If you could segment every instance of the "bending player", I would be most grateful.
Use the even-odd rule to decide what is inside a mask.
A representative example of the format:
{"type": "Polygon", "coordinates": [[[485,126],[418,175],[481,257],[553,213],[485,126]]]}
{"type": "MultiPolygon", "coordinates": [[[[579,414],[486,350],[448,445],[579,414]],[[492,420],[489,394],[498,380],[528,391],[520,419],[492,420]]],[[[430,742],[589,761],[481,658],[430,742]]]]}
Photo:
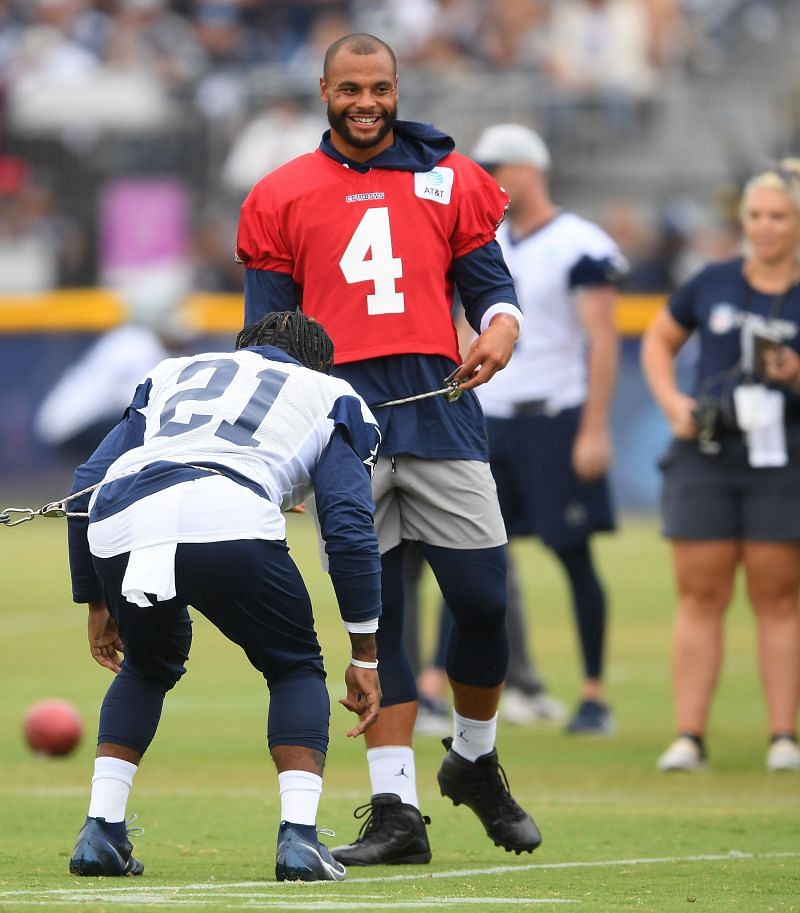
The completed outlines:
{"type": "Polygon", "coordinates": [[[361,399],[345,381],[329,377],[334,347],[321,325],[296,312],[271,313],[239,334],[236,353],[214,353],[162,361],[139,387],[121,422],[76,473],[74,492],[94,487],[86,518],[69,519],[70,560],[75,601],[89,604],[89,641],[93,659],[116,674],[103,701],[89,811],[70,860],[70,871],[79,875],[139,875],[144,865],[133,856],[125,822],[126,804],[136,770],[156,732],[165,695],[183,675],[191,641],[190,604],[243,649],[270,689],[268,743],[278,774],[282,807],[274,872],[278,880],[342,880],[345,870],[318,841],[315,823],[328,740],[329,701],[309,596],[286,545],[283,513],[315,489],[319,516],[326,539],[330,572],[353,654],[345,675],[348,696],[340,702],[362,719],[347,735],[358,736],[377,721],[380,700],[375,633],[380,613],[380,566],[373,523],[370,476],[379,440],[377,425],[361,399]]]}

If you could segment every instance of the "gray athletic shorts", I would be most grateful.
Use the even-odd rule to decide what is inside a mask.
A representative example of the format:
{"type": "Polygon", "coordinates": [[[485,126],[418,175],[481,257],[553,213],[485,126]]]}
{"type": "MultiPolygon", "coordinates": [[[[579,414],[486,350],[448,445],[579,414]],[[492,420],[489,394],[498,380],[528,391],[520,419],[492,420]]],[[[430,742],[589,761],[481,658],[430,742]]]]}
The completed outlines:
{"type": "Polygon", "coordinates": [[[751,468],[748,463],[745,443],[735,431],[721,439],[722,449],[718,455],[706,455],[700,452],[696,441],[674,440],[659,464],[663,477],[661,504],[664,535],[669,538],[697,540],[734,540],[776,542],[800,541],[800,435],[793,430],[786,436],[789,444],[789,463],[786,467],[766,468],[751,468]]]}
{"type": "Polygon", "coordinates": [[[496,487],[488,463],[466,460],[425,459],[407,455],[378,458],[372,485],[376,506],[375,523],[381,553],[385,553],[405,540],[416,540],[436,546],[457,549],[491,548],[507,543],[507,537],[498,501],[496,487]]]}

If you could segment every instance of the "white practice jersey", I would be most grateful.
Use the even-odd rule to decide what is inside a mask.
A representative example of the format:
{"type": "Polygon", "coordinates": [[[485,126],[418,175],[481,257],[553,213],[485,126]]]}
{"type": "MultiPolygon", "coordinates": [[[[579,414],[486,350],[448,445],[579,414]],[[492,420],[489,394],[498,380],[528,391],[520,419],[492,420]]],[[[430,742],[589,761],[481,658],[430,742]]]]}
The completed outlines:
{"type": "Polygon", "coordinates": [[[219,541],[248,538],[284,539],[285,523],[282,512],[306,499],[311,493],[314,470],[337,425],[345,426],[352,448],[370,467],[379,441],[377,423],[364,402],[346,381],[315,372],[292,362],[268,359],[257,350],[231,353],[213,353],[161,361],[138,391],[131,408],[141,420],[140,439],[111,463],[100,488],[91,496],[89,542],[93,554],[103,557],[166,543],[219,541]],[[175,463],[186,467],[195,477],[175,483],[175,463]],[[192,467],[212,467],[195,474],[192,467]]]}
{"type": "Polygon", "coordinates": [[[544,399],[554,411],[578,405],[586,400],[586,339],[576,308],[575,296],[581,289],[611,284],[628,268],[616,244],[600,227],[572,213],[559,213],[556,217],[533,233],[519,240],[512,240],[508,221],[498,228],[497,238],[515,283],[519,304],[525,317],[520,337],[509,364],[476,390],[486,415],[499,418],[512,417],[515,404],[544,399]]]}

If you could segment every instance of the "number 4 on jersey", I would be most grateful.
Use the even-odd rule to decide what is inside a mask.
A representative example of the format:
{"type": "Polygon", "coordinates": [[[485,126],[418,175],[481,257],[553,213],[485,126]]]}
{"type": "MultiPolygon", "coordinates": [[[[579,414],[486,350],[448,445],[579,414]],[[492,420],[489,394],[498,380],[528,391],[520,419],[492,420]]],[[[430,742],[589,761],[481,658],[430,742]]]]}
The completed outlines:
{"type": "Polygon", "coordinates": [[[388,207],[378,207],[366,210],[349,243],[339,263],[348,284],[369,281],[374,283],[374,293],[367,295],[367,310],[369,315],[404,312],[404,294],[396,290],[396,279],[401,278],[403,274],[402,260],[393,256],[388,207]]]}

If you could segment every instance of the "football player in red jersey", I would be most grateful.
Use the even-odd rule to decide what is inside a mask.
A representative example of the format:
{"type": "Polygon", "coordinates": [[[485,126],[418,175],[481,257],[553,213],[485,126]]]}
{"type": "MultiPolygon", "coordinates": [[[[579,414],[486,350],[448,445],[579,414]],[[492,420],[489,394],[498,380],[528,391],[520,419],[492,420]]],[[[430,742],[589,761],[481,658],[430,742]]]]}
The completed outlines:
{"type": "Polygon", "coordinates": [[[320,86],[330,125],[317,149],[273,171],[255,185],[241,208],[236,257],[245,265],[245,322],[295,305],[324,324],[337,345],[334,374],[346,378],[376,411],[383,438],[372,487],[382,564],[383,615],[377,638],[383,693],[382,718],[365,734],[372,792],[367,823],[354,843],[331,851],[345,865],[429,862],[430,848],[417,797],[411,736],[417,707],[414,678],[402,645],[402,555],[405,541],[419,541],[457,623],[446,654],[454,701],[454,734],[437,777],[443,795],[474,810],[493,842],[515,852],[535,850],[542,838],[532,818],[512,799],[495,750],[497,708],[509,657],[505,620],[505,531],[489,466],[485,421],[472,388],[488,380],[509,361],[522,321],[511,278],[494,236],[508,203],[506,194],[481,167],[455,151],[453,139],[429,125],[397,120],[397,64],[391,48],[375,36],[359,34],[341,37],[327,50],[320,86]],[[479,335],[461,364],[451,312],[456,288],[468,320],[479,335]],[[440,389],[451,375],[464,393],[457,399],[417,395],[440,389]]]}

